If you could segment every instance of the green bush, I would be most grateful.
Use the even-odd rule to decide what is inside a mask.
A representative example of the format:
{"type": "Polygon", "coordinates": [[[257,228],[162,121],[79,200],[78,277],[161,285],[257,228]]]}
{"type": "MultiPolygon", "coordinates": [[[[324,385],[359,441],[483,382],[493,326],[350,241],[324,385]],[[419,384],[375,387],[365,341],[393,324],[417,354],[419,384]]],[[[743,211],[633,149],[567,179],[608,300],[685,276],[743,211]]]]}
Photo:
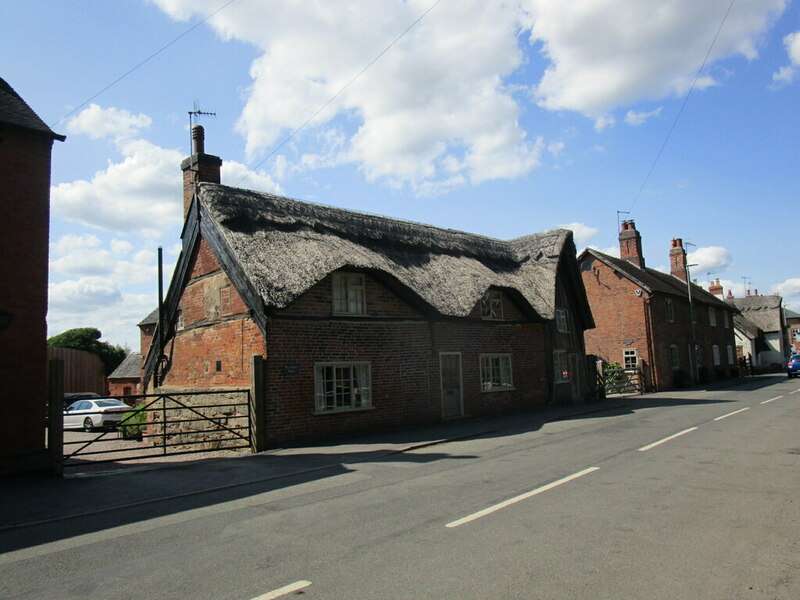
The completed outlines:
{"type": "Polygon", "coordinates": [[[121,432],[124,439],[141,439],[143,433],[146,427],[147,421],[147,415],[144,404],[125,413],[121,422],[116,429],[121,432]]]}

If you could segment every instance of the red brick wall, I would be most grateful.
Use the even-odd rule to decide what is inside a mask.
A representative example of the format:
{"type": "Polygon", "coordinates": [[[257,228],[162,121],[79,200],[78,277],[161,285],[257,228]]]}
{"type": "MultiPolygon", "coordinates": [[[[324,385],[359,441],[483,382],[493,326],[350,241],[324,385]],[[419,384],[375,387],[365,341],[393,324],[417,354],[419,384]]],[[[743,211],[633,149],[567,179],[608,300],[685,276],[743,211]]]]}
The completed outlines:
{"type": "MultiPolygon", "coordinates": [[[[468,319],[434,322],[425,319],[379,282],[366,276],[367,318],[332,318],[332,297],[330,276],[315,286],[288,309],[274,313],[269,333],[269,352],[266,377],[267,397],[267,438],[270,445],[308,439],[321,438],[345,432],[436,421],[442,418],[439,354],[445,352],[461,352],[464,414],[470,416],[546,405],[548,399],[547,364],[544,346],[544,324],[510,324],[481,321],[479,308],[468,319]],[[371,364],[372,410],[316,414],[314,368],[318,362],[363,362],[371,364]],[[514,391],[480,392],[480,353],[511,353],[514,391]]],[[[509,299],[504,297],[505,319],[522,315],[509,299]]]]}
{"type": "Polygon", "coordinates": [[[190,276],[179,304],[183,323],[168,344],[165,353],[171,362],[161,387],[201,389],[250,388],[250,356],[254,354],[265,355],[265,345],[262,333],[250,316],[248,308],[225,274],[205,241],[201,240],[189,267],[190,276]]]}
{"type": "MultiPolygon", "coordinates": [[[[586,352],[597,355],[605,361],[623,363],[623,348],[636,348],[647,366],[655,389],[670,389],[681,383],[687,385],[691,374],[690,351],[692,331],[688,299],[661,294],[649,295],[645,290],[640,297],[635,294],[637,287],[632,281],[620,276],[600,261],[593,260],[594,270],[581,272],[597,328],[585,332],[586,352]],[[680,373],[676,373],[672,367],[670,348],[673,344],[677,347],[680,373]],[[674,322],[667,322],[667,299],[672,299],[674,322]],[[652,348],[647,345],[650,339],[652,348]]],[[[707,379],[714,379],[731,376],[735,365],[728,364],[727,349],[728,344],[735,350],[732,317],[728,317],[728,327],[724,328],[724,318],[721,310],[716,308],[717,326],[710,326],[708,305],[695,300],[694,307],[697,321],[694,326],[694,340],[700,348],[701,365],[707,367],[707,379]],[[720,348],[720,366],[714,366],[712,347],[715,343],[720,348]]]]}
{"type": "Polygon", "coordinates": [[[109,390],[108,394],[111,396],[137,395],[142,393],[141,378],[124,378],[122,379],[109,380],[108,385],[109,390]]]}
{"type": "Polygon", "coordinates": [[[46,322],[47,302],[50,168],[52,140],[47,137],[3,128],[0,133],[0,211],[3,215],[0,225],[0,308],[13,314],[9,329],[0,331],[0,403],[7,411],[13,403],[14,419],[3,419],[0,425],[0,471],[45,467],[44,432],[47,370],[46,347],[46,322]]]}
{"type": "Polygon", "coordinates": [[[645,310],[644,303],[648,295],[644,290],[641,296],[636,295],[635,290],[640,288],[596,259],[591,261],[594,266],[593,270],[581,272],[595,323],[595,328],[585,332],[586,353],[595,355],[607,362],[623,363],[623,348],[635,348],[638,352],[638,356],[649,364],[650,360],[645,323],[645,310]]]}

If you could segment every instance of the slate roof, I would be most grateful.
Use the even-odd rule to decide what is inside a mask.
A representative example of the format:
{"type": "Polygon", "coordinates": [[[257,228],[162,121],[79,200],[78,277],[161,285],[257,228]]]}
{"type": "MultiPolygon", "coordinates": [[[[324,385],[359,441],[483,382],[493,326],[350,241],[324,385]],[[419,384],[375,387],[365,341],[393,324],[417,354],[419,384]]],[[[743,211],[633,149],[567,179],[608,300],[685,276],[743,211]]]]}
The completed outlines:
{"type": "Polygon", "coordinates": [[[760,295],[756,296],[749,296],[742,298],[730,298],[725,301],[740,310],[745,317],[754,323],[765,332],[773,332],[780,331],[783,327],[781,316],[781,309],[782,297],[777,295],[760,295]]]}
{"type": "Polygon", "coordinates": [[[141,377],[142,371],[142,355],[136,352],[131,352],[123,361],[108,377],[108,379],[135,378],[141,377]]]}
{"type": "Polygon", "coordinates": [[[157,307],[136,325],[140,327],[144,325],[156,325],[158,322],[158,307],[157,307]]]}
{"type": "MultiPolygon", "coordinates": [[[[199,185],[198,197],[202,206],[201,219],[205,233],[209,218],[214,229],[266,306],[280,309],[286,307],[330,273],[343,268],[371,270],[390,275],[444,316],[466,317],[491,286],[515,289],[543,319],[553,319],[555,314],[557,269],[565,251],[574,258],[575,252],[571,231],[560,229],[507,241],[446,229],[298,201],[268,194],[208,183],[199,185]]],[[[592,320],[584,295],[585,312],[584,321],[591,326],[592,320]]],[[[577,285],[583,286],[576,271],[577,285]]]]}
{"type": "Polygon", "coordinates": [[[6,81],[0,78],[0,124],[13,127],[20,128],[41,133],[60,141],[65,140],[65,136],[54,133],[6,81]]]}
{"type": "MultiPolygon", "coordinates": [[[[626,260],[611,256],[587,247],[581,254],[579,261],[585,261],[587,254],[596,258],[635,283],[650,294],[656,293],[667,294],[688,299],[688,288],[686,282],[672,275],[647,267],[641,268],[626,260]]],[[[701,287],[693,283],[691,287],[692,301],[728,310],[736,309],[717,296],[710,293],[701,287]]]]}

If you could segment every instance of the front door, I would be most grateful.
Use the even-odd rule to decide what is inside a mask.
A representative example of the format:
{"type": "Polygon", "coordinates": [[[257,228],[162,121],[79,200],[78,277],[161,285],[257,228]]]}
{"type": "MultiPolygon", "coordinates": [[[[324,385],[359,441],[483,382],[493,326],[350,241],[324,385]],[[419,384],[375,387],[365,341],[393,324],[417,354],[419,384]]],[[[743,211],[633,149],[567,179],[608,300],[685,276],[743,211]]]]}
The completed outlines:
{"type": "Polygon", "coordinates": [[[573,402],[578,402],[580,399],[580,394],[579,363],[577,354],[571,353],[573,354],[569,354],[569,368],[570,376],[571,398],[573,402]]]}
{"type": "Polygon", "coordinates": [[[442,403],[442,414],[444,418],[453,417],[458,417],[463,416],[461,355],[458,353],[442,353],[440,356],[442,403]]]}

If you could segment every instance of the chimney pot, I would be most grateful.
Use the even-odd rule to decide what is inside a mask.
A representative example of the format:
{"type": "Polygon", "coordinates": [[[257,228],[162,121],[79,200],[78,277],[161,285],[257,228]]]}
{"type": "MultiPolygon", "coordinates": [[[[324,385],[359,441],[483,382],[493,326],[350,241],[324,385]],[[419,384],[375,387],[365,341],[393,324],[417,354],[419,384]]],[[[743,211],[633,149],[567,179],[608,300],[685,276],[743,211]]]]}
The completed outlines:
{"type": "Polygon", "coordinates": [[[634,220],[627,220],[622,222],[622,228],[619,235],[620,253],[621,258],[641,268],[645,268],[645,262],[642,251],[641,236],[636,229],[634,220]]]}
{"type": "Polygon", "coordinates": [[[180,165],[183,172],[183,185],[184,217],[186,217],[194,197],[195,188],[198,183],[205,182],[219,184],[222,161],[219,157],[211,155],[205,153],[204,142],[204,127],[195,124],[192,128],[192,155],[184,159],[180,165]]]}
{"type": "Polygon", "coordinates": [[[204,145],[204,128],[200,125],[194,125],[192,128],[193,154],[205,154],[204,145]]]}

